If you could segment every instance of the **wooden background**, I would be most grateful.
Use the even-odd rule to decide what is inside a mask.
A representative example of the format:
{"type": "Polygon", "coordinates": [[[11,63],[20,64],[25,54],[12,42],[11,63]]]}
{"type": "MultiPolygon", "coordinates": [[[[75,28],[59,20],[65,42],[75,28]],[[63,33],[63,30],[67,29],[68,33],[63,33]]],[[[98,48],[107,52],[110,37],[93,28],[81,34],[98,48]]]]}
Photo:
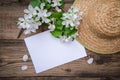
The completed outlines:
{"type": "MultiPolygon", "coordinates": [[[[33,65],[30,58],[29,59],[27,62],[23,62],[22,59],[22,58],[24,54],[28,54],[29,55],[24,42],[23,40],[26,36],[22,34],[20,38],[18,39],[17,37],[20,31],[21,30],[17,28],[16,22],[18,19],[18,17],[22,17],[23,15],[23,10],[28,7],[29,0],[20,0],[20,2],[18,2],[15,0],[0,0],[0,80],[120,80],[120,52],[115,54],[107,55],[102,55],[94,53],[88,50],[86,50],[89,56],[66,64],[49,70],[38,74],[35,73],[33,65]],[[87,62],[87,60],[90,56],[95,58],[93,59],[95,59],[93,64],[89,65],[87,62]],[[22,71],[21,68],[22,64],[23,66],[24,64],[28,65],[28,69],[26,71],[22,71]]],[[[64,9],[66,10],[71,6],[74,1],[75,0],[65,0],[65,4],[66,2],[64,9]]],[[[40,29],[39,33],[48,29],[45,27],[40,29]]]]}

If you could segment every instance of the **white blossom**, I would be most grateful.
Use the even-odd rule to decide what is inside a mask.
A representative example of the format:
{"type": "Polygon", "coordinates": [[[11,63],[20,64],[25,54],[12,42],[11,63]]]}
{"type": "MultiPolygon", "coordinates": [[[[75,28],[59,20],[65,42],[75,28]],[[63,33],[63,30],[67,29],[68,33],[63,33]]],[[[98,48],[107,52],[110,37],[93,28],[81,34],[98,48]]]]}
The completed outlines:
{"type": "MultiPolygon", "coordinates": [[[[62,20],[63,20],[62,24],[66,26],[68,28],[69,26],[70,30],[71,30],[75,29],[73,28],[78,29],[78,27],[80,23],[81,15],[79,16],[78,12],[80,11],[76,9],[75,10],[72,6],[68,11],[68,12],[63,14],[62,20]]],[[[65,36],[60,37],[61,40],[65,42],[69,42],[74,40],[74,38],[75,40],[78,35],[78,32],[76,32],[76,33],[67,37],[65,36]]]]}
{"type": "Polygon", "coordinates": [[[18,19],[18,23],[17,23],[19,26],[19,28],[23,28],[23,29],[31,27],[30,26],[29,21],[30,21],[26,15],[24,15],[24,18],[20,18],[18,19]]]}
{"type": "Polygon", "coordinates": [[[67,36],[60,36],[60,39],[63,43],[65,41],[66,37],[67,36]]]}
{"type": "Polygon", "coordinates": [[[32,27],[29,28],[24,31],[24,34],[30,34],[32,32],[36,33],[34,32],[36,32],[36,28],[32,27]]]}
{"type": "Polygon", "coordinates": [[[40,6],[40,8],[38,7],[35,8],[38,12],[37,16],[42,19],[42,23],[45,23],[43,22],[48,23],[50,22],[50,19],[47,18],[51,15],[51,12],[48,12],[47,9],[44,9],[45,4],[43,2],[40,6]]]}
{"type": "MultiPolygon", "coordinates": [[[[35,33],[38,28],[41,24],[40,22],[31,22],[30,27],[25,29],[27,30],[24,31],[24,34],[28,34],[32,32],[34,32],[35,33]]],[[[33,21],[34,21],[34,20],[33,19],[33,21]]]]}
{"type": "Polygon", "coordinates": [[[71,42],[73,39],[73,37],[69,36],[69,37],[65,39],[65,42],[71,42]]]}
{"type": "Polygon", "coordinates": [[[55,8],[57,12],[61,12],[62,11],[59,7],[55,7],[55,8]]]}
{"type": "Polygon", "coordinates": [[[63,42],[70,42],[74,39],[70,36],[68,37],[66,36],[60,36],[60,40],[63,42]]]}
{"type": "Polygon", "coordinates": [[[48,23],[51,22],[49,21],[51,20],[43,16],[42,19],[42,23],[45,23],[43,22],[48,23]]]}
{"type": "Polygon", "coordinates": [[[87,61],[88,64],[92,64],[94,59],[93,58],[89,58],[87,61]]]}
{"type": "Polygon", "coordinates": [[[24,18],[19,18],[18,24],[19,26],[19,28],[27,29],[23,32],[26,34],[28,34],[32,32],[36,32],[36,29],[38,29],[38,27],[42,24],[39,19],[38,17],[34,18],[28,18],[28,15],[25,15],[24,18]]]}
{"type": "Polygon", "coordinates": [[[74,38],[75,40],[78,35],[78,32],[75,33],[75,34],[68,36],[68,37],[64,35],[65,36],[60,36],[60,40],[63,42],[70,42],[74,40],[74,38]]]}
{"type": "Polygon", "coordinates": [[[47,0],[48,3],[51,3],[51,0],[47,0]]]}
{"type": "Polygon", "coordinates": [[[26,65],[22,65],[21,70],[24,71],[28,69],[28,66],[26,65]]]}
{"type": "MultiPolygon", "coordinates": [[[[19,28],[21,28],[25,29],[24,34],[28,34],[32,32],[36,32],[36,31],[39,27],[41,25],[44,23],[45,23],[49,24],[48,28],[52,31],[54,31],[56,26],[55,25],[54,21],[56,20],[54,18],[50,19],[48,18],[51,16],[51,12],[50,12],[46,9],[45,8],[45,3],[41,3],[39,7],[35,7],[34,9],[31,5],[29,5],[27,10],[26,8],[24,11],[25,14],[23,18],[19,18],[18,21],[19,28]]],[[[79,24],[80,26],[80,21],[82,18],[83,13],[77,8],[73,7],[72,7],[67,11],[69,12],[64,13],[61,19],[64,21],[62,21],[62,25],[63,25],[71,30],[76,29],[78,29],[79,24]]],[[[61,1],[63,0],[45,0],[49,3],[47,4],[51,4],[52,7],[56,9],[55,10],[58,12],[61,12],[62,10],[60,8],[61,4],[62,6],[61,1]]],[[[65,42],[69,42],[74,40],[78,34],[78,32],[74,33],[76,34],[70,35],[64,35],[64,34],[61,36],[60,37],[61,41],[65,42]]],[[[27,57],[26,56],[22,57],[25,58],[22,60],[26,61],[27,59],[27,57]]]]}
{"type": "Polygon", "coordinates": [[[76,39],[76,38],[78,35],[78,31],[74,34],[70,36],[74,39],[76,39]]]}
{"type": "Polygon", "coordinates": [[[19,18],[18,24],[19,26],[19,28],[21,28],[25,29],[24,33],[27,34],[31,33],[32,32],[36,32],[36,31],[41,24],[42,26],[42,23],[49,23],[50,21],[51,20],[47,18],[51,15],[51,12],[48,12],[47,9],[44,9],[45,5],[45,3],[41,3],[40,8],[38,7],[33,8],[30,4],[28,7],[29,8],[24,10],[25,13],[24,18],[19,18]]]}
{"type": "Polygon", "coordinates": [[[67,11],[71,13],[73,12],[74,13],[78,13],[79,12],[79,8],[71,6],[71,8],[67,11]]]}
{"type": "Polygon", "coordinates": [[[80,24],[80,20],[82,19],[82,15],[83,14],[79,15],[79,10],[76,8],[72,7],[67,11],[69,12],[64,13],[62,18],[63,22],[61,23],[67,27],[71,26],[72,27],[74,28],[74,26],[77,30],[77,28],[80,24]]]}
{"type": "Polygon", "coordinates": [[[53,24],[49,24],[48,29],[51,29],[49,30],[54,31],[55,27],[55,25],[53,24]]]}
{"type": "Polygon", "coordinates": [[[45,3],[41,3],[40,8],[43,9],[44,9],[45,3]]]}
{"type": "Polygon", "coordinates": [[[23,61],[27,61],[28,59],[28,55],[27,54],[23,56],[23,61]]]}
{"type": "Polygon", "coordinates": [[[51,18],[51,22],[49,24],[48,29],[51,29],[49,30],[54,31],[55,29],[55,25],[54,21],[55,23],[55,18],[51,18]]]}
{"type": "Polygon", "coordinates": [[[52,4],[53,3],[51,6],[53,7],[60,6],[63,4],[59,3],[62,1],[60,0],[52,0],[52,4]]]}
{"type": "Polygon", "coordinates": [[[37,15],[37,13],[35,9],[30,5],[29,4],[28,9],[26,9],[25,8],[24,13],[28,15],[29,18],[33,18],[32,17],[37,15]]]}

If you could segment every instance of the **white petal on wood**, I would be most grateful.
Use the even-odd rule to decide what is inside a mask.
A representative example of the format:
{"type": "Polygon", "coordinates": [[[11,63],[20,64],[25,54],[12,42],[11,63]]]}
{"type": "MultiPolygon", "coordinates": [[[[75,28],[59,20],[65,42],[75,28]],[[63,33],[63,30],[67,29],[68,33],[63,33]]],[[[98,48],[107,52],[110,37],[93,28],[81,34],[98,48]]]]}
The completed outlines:
{"type": "Polygon", "coordinates": [[[87,61],[88,64],[92,64],[94,59],[95,58],[89,58],[87,61]]]}
{"type": "Polygon", "coordinates": [[[24,71],[28,69],[28,66],[26,65],[22,65],[21,70],[24,71]]]}
{"type": "Polygon", "coordinates": [[[27,54],[23,56],[23,61],[27,61],[28,59],[28,55],[27,54]]]}

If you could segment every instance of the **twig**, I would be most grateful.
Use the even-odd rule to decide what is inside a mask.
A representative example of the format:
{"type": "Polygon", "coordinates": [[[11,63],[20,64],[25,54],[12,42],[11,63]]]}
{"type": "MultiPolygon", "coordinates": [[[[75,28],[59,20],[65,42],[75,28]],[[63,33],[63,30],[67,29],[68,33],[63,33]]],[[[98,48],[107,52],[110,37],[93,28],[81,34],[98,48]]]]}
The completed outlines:
{"type": "Polygon", "coordinates": [[[62,11],[65,12],[65,10],[66,9],[62,8],[62,11]]]}
{"type": "Polygon", "coordinates": [[[23,32],[23,29],[21,29],[17,37],[17,38],[21,38],[20,37],[23,32]]]}

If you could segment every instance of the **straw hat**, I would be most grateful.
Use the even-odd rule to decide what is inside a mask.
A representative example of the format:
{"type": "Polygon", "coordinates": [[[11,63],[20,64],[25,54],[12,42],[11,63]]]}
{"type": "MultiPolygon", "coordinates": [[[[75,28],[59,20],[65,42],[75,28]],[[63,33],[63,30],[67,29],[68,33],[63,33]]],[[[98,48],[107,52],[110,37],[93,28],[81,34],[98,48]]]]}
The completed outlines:
{"type": "Polygon", "coordinates": [[[120,0],[76,0],[73,5],[74,6],[79,8],[84,12],[84,16],[82,22],[81,20],[81,25],[79,27],[78,31],[79,35],[77,39],[80,43],[84,45],[87,49],[91,50],[97,53],[106,54],[110,54],[115,53],[120,51],[120,0]]]}

